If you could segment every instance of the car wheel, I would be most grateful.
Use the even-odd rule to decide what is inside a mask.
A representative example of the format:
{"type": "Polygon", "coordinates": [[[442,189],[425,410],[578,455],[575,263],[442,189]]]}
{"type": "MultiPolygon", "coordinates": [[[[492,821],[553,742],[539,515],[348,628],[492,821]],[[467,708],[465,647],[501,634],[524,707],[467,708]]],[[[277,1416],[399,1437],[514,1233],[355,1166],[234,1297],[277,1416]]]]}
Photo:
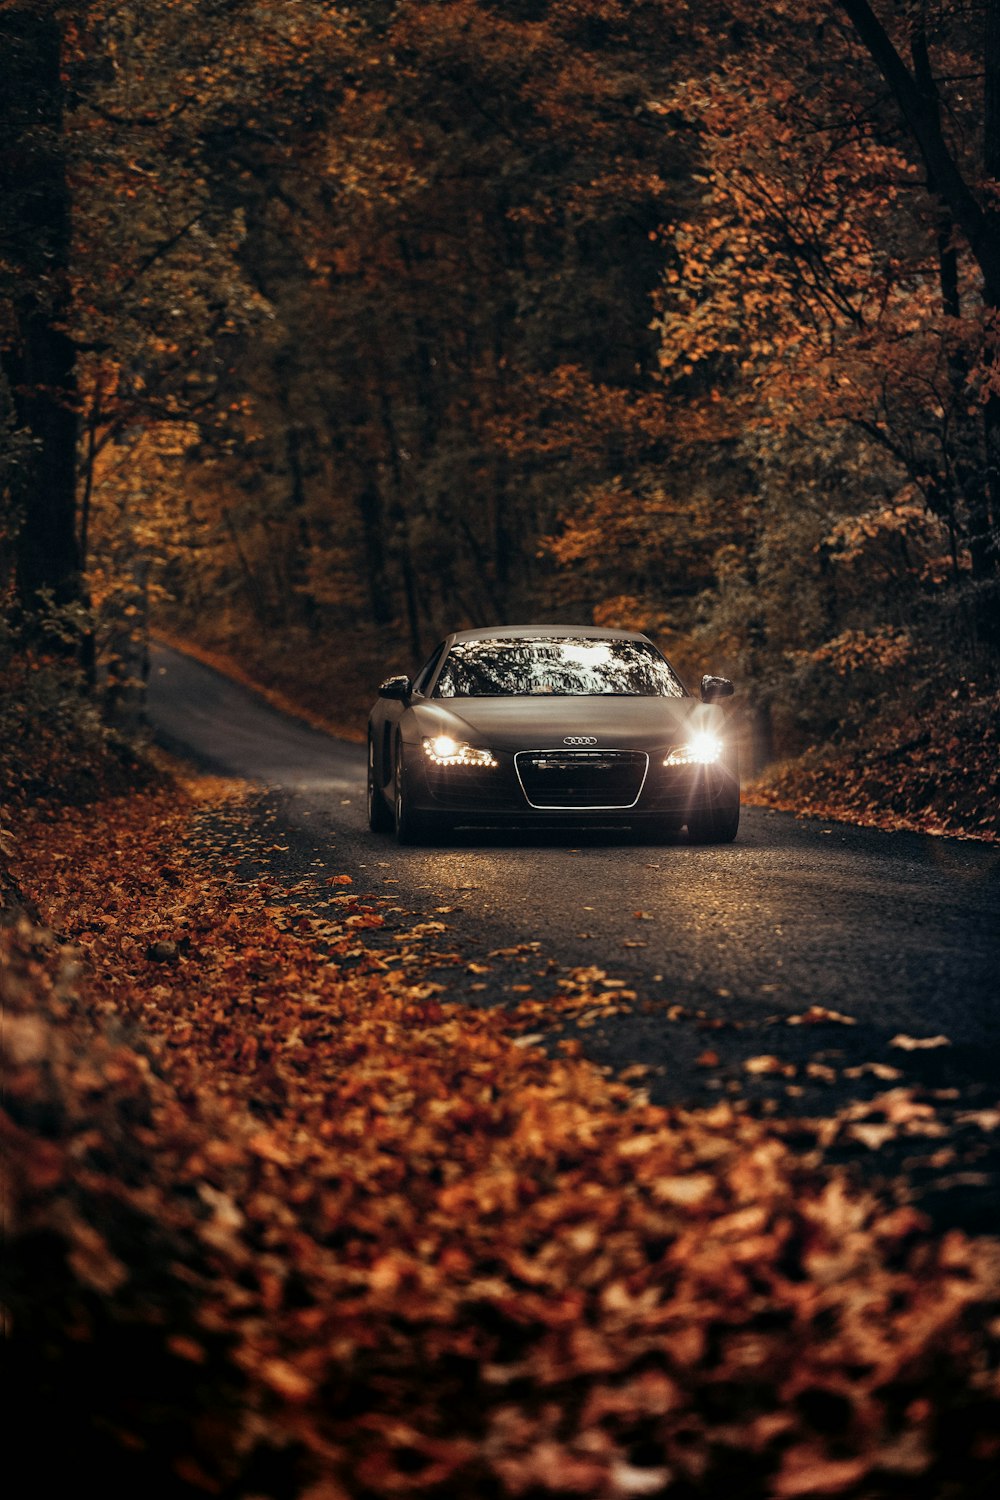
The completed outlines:
{"type": "Polygon", "coordinates": [[[732,842],[737,834],[740,818],[740,801],[738,790],[735,797],[731,795],[714,806],[692,815],[688,820],[688,834],[691,843],[708,844],[718,844],[732,842]]]}
{"type": "Polygon", "coordinates": [[[428,819],[413,810],[408,791],[405,759],[401,743],[396,749],[394,787],[394,821],[397,842],[401,844],[416,844],[427,840],[430,835],[430,824],[428,819]]]}
{"type": "Polygon", "coordinates": [[[375,832],[389,832],[395,827],[393,813],[377,783],[375,771],[375,746],[373,738],[369,735],[368,744],[367,792],[367,807],[369,828],[375,832]]]}

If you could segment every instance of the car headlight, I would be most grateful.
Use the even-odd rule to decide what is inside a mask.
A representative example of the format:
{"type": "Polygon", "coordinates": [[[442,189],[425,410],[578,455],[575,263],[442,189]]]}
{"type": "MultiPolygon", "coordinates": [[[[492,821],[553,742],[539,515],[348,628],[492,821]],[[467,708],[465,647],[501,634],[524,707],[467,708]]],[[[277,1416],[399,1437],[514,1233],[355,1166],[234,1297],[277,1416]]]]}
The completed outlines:
{"type": "Polygon", "coordinates": [[[489,749],[473,746],[465,742],[456,740],[449,736],[443,735],[423,739],[424,752],[433,764],[439,766],[467,766],[496,767],[498,763],[489,749]]]}
{"type": "Polygon", "coordinates": [[[716,735],[707,731],[700,731],[692,734],[686,744],[672,748],[665,758],[663,764],[667,766],[707,765],[717,762],[725,751],[723,741],[716,735]]]}

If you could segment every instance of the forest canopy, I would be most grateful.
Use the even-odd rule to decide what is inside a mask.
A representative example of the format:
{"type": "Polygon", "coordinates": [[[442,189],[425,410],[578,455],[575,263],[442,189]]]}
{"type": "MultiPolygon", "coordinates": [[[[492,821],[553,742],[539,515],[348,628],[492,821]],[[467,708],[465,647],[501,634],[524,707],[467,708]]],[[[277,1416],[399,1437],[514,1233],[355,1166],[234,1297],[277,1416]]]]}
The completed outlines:
{"type": "Polygon", "coordinates": [[[649,629],[688,675],[709,666],[735,675],[780,749],[851,730],[860,700],[892,702],[995,679],[998,643],[1000,2],[705,0],[358,0],[166,0],[153,5],[6,0],[0,7],[4,61],[1,264],[2,582],[16,627],[73,637],[114,702],[138,671],[148,622],[253,660],[328,697],[352,664],[413,667],[446,629],[521,618],[572,619],[649,629]]]}

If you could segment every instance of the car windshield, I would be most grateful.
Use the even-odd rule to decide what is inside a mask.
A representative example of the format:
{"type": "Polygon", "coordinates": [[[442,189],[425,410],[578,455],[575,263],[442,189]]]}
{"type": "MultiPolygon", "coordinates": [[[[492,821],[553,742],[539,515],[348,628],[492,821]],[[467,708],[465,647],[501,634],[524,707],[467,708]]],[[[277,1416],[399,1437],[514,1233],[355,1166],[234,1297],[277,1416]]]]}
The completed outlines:
{"type": "Polygon", "coordinates": [[[683,696],[684,688],[664,658],[649,642],[632,639],[545,636],[485,638],[456,642],[450,649],[434,691],[434,698],[537,695],[576,696],[683,696]]]}

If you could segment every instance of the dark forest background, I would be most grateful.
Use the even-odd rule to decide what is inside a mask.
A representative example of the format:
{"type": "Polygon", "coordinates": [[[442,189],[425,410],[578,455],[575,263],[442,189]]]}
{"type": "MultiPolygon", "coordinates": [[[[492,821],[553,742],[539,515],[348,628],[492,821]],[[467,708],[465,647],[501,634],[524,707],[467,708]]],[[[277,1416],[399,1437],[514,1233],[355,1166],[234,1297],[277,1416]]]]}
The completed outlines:
{"type": "Polygon", "coordinates": [[[0,279],[4,736],[24,743],[36,719],[61,717],[63,743],[138,704],[149,625],[230,658],[305,706],[355,730],[380,675],[413,668],[446,629],[494,621],[575,619],[648,630],[690,681],[708,668],[735,677],[754,726],[757,760],[819,748],[908,758],[944,722],[936,752],[961,762],[996,724],[1000,494],[1000,3],[627,0],[178,1],[60,4],[0,3],[0,279]]]}

